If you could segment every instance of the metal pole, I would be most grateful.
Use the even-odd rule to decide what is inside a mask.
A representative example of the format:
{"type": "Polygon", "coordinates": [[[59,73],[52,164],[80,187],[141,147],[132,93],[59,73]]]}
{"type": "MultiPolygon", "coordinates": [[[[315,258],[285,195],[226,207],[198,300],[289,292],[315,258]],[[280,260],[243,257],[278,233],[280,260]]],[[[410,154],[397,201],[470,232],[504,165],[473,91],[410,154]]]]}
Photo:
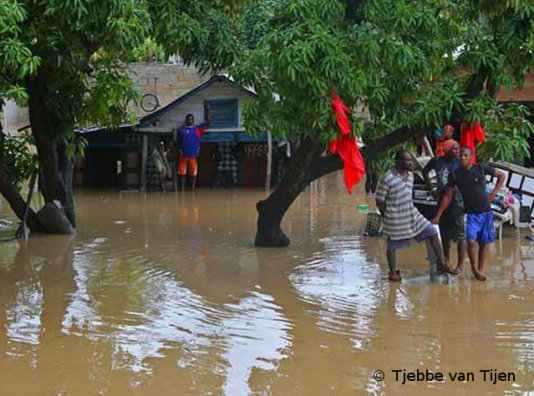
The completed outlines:
{"type": "Polygon", "coordinates": [[[20,225],[15,234],[17,239],[22,239],[27,240],[29,236],[29,230],[26,223],[27,218],[29,211],[34,189],[35,184],[38,172],[36,170],[31,177],[30,183],[30,187],[25,208],[24,214],[20,225]]]}
{"type": "Polygon", "coordinates": [[[147,176],[147,168],[148,146],[148,138],[146,134],[144,134],[143,137],[142,157],[141,172],[141,192],[146,192],[147,176]]]}
{"type": "Polygon", "coordinates": [[[429,140],[428,142],[428,138],[425,136],[423,139],[423,144],[430,157],[434,157],[434,154],[431,146],[429,140]]]}

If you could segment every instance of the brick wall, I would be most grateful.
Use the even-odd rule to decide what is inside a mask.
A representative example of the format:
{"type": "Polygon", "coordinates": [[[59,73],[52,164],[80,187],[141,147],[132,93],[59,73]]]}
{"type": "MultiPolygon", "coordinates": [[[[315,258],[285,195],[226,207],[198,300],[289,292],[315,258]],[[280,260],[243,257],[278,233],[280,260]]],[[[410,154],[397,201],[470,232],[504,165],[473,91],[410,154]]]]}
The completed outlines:
{"type": "Polygon", "coordinates": [[[511,92],[506,90],[502,87],[499,93],[499,100],[504,102],[509,101],[534,102],[534,72],[530,72],[532,73],[528,74],[524,85],[521,90],[511,92]]]}

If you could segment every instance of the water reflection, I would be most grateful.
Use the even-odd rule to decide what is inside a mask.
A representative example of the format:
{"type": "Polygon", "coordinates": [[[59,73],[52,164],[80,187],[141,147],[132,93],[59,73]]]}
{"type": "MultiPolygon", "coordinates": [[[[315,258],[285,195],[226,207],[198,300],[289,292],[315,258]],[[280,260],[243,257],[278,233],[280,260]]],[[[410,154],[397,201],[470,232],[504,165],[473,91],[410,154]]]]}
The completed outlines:
{"type": "MultiPolygon", "coordinates": [[[[326,238],[322,240],[323,250],[310,258],[308,262],[299,266],[290,278],[296,290],[305,301],[319,306],[317,326],[325,330],[350,336],[356,348],[367,349],[374,334],[374,317],[382,300],[388,294],[384,289],[384,285],[376,281],[381,278],[379,264],[366,262],[364,255],[359,247],[358,237],[350,238],[326,238]]],[[[344,231],[349,233],[353,231],[348,229],[344,231]]]]}
{"type": "Polygon", "coordinates": [[[226,381],[223,389],[225,394],[231,395],[238,394],[248,394],[252,390],[248,389],[248,380],[253,369],[258,369],[271,371],[276,369],[281,359],[285,358],[291,345],[291,337],[289,333],[292,326],[271,297],[258,291],[252,293],[250,297],[242,300],[236,304],[228,304],[224,307],[233,313],[223,320],[221,324],[225,334],[224,338],[227,350],[223,354],[223,358],[229,362],[230,366],[226,374],[226,381]]]}
{"type": "Polygon", "coordinates": [[[200,370],[207,365],[212,372],[227,376],[225,388],[230,394],[247,388],[248,377],[253,368],[272,369],[275,361],[284,357],[280,350],[287,347],[289,338],[287,332],[289,325],[270,297],[256,290],[247,297],[232,304],[217,305],[186,288],[171,271],[156,267],[139,257],[133,257],[129,264],[120,263],[102,255],[98,248],[105,249],[106,240],[102,238],[85,245],[76,252],[74,263],[77,290],[72,295],[63,320],[63,333],[69,335],[84,336],[96,342],[100,338],[112,343],[112,369],[127,369],[136,372],[143,370],[152,371],[151,358],[165,358],[165,350],[178,348],[182,352],[177,362],[178,368],[200,370]],[[226,364],[205,361],[213,354],[219,355],[226,364]]]}
{"type": "Polygon", "coordinates": [[[306,191],[291,210],[285,224],[294,244],[288,249],[254,249],[251,232],[255,226],[254,205],[263,195],[260,191],[200,191],[196,194],[82,194],[77,197],[80,227],[75,238],[37,237],[24,244],[13,242],[0,244],[0,374],[5,394],[299,394],[425,394],[431,392],[497,393],[533,391],[534,331],[534,246],[512,230],[505,231],[506,239],[492,247],[489,283],[473,283],[468,273],[441,284],[430,284],[424,246],[416,246],[398,256],[406,282],[391,286],[386,279],[384,240],[360,236],[365,216],[354,209],[366,199],[358,194],[346,196],[341,179],[329,176],[306,191]],[[516,383],[486,384],[431,383],[403,386],[388,379],[379,383],[370,377],[374,369],[479,370],[482,363],[517,374],[516,383]]]}

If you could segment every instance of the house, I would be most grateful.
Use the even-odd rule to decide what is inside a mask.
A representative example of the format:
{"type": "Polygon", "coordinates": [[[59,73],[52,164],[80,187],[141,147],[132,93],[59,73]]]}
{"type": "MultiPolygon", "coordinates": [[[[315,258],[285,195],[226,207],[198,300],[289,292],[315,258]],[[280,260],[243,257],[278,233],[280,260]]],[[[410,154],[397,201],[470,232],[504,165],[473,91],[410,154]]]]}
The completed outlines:
{"type": "MultiPolygon", "coordinates": [[[[250,136],[243,126],[243,110],[247,102],[256,98],[254,91],[237,86],[227,75],[216,75],[162,107],[141,118],[136,125],[124,125],[116,130],[101,128],[86,129],[79,131],[89,142],[84,160],[78,164],[75,180],[79,186],[92,188],[147,189],[157,189],[159,185],[158,176],[151,157],[152,150],[162,140],[168,145],[176,139],[176,132],[183,124],[187,114],[194,114],[197,124],[205,120],[204,105],[209,104],[211,110],[212,118],[209,128],[201,137],[198,183],[200,187],[228,186],[251,187],[260,187],[265,185],[267,169],[267,133],[257,136],[250,136]]],[[[275,149],[274,173],[280,175],[281,156],[276,157],[279,151],[275,149]]]]}
{"type": "MultiPolygon", "coordinates": [[[[132,104],[130,110],[136,113],[138,117],[142,117],[158,108],[164,106],[209,79],[209,77],[200,73],[196,67],[183,64],[179,57],[173,57],[167,62],[135,62],[128,64],[125,71],[142,96],[140,104],[132,104]]],[[[4,105],[0,107],[0,120],[5,134],[15,135],[30,125],[28,107],[19,107],[15,101],[6,99],[4,105]]]]}

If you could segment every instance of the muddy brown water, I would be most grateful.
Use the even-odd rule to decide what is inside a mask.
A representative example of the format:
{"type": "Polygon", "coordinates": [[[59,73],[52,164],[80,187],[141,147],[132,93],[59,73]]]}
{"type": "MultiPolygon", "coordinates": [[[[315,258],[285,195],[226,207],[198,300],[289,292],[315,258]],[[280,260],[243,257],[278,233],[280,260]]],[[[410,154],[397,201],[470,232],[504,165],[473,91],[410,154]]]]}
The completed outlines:
{"type": "MultiPolygon", "coordinates": [[[[525,239],[526,232],[507,228],[504,239],[492,246],[487,283],[475,282],[467,271],[453,280],[442,276],[438,284],[430,284],[424,246],[416,245],[399,255],[399,264],[405,280],[398,286],[386,281],[385,240],[361,236],[366,216],[356,210],[356,205],[367,200],[359,189],[351,197],[344,192],[339,174],[315,182],[292,207],[283,226],[294,243],[287,249],[255,249],[252,244],[256,218],[253,205],[265,195],[260,191],[221,191],[201,190],[194,194],[81,193],[77,194],[78,231],[76,237],[37,236],[25,244],[0,242],[0,395],[247,395],[468,394],[525,394],[534,390],[534,244],[525,239]],[[425,369],[444,373],[444,381],[400,383],[391,370],[412,371],[425,369]],[[487,368],[514,374],[515,379],[493,383],[479,371],[487,368]],[[449,379],[448,373],[473,372],[474,381],[464,383],[449,379]],[[384,370],[384,381],[375,381],[373,371],[384,370]]],[[[1,202],[0,217],[14,220],[5,203],[1,202]]]]}

